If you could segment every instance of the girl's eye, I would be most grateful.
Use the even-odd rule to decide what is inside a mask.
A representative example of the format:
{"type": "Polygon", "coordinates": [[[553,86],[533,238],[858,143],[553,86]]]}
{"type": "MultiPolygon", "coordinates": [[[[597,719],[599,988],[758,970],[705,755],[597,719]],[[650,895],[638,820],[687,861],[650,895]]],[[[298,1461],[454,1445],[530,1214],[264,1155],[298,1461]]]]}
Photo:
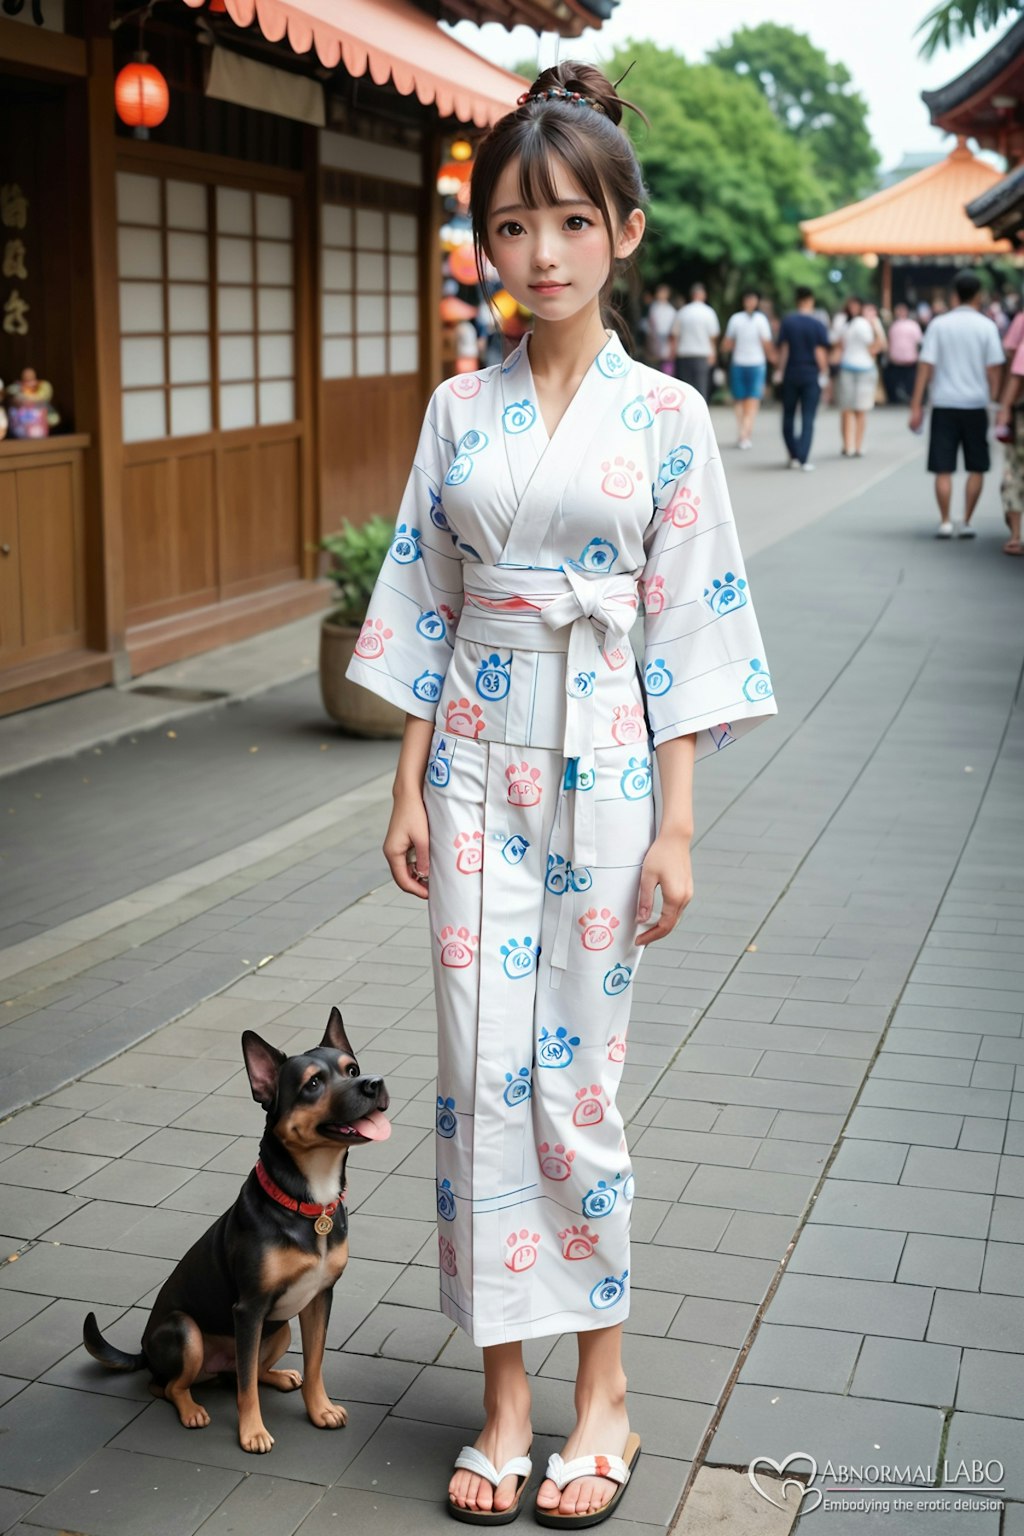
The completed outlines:
{"type": "Polygon", "coordinates": [[[566,221],[566,225],[572,230],[577,232],[583,228],[591,225],[592,221],[581,215],[570,215],[566,221]]]}
{"type": "Polygon", "coordinates": [[[523,227],[517,221],[511,220],[506,220],[498,228],[498,233],[500,234],[516,236],[523,233],[523,227]]]}

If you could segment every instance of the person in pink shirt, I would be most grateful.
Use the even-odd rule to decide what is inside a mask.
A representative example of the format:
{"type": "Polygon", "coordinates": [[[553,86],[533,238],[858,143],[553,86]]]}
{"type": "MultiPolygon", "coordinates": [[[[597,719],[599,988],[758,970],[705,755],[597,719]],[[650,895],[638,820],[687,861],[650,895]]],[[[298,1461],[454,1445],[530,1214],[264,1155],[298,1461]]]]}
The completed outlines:
{"type": "Polygon", "coordinates": [[[1002,341],[1009,365],[1001,399],[996,435],[1005,443],[1004,472],[1000,487],[1005,522],[1010,536],[1002,548],[1004,553],[1015,557],[1024,553],[1021,537],[1021,523],[1024,506],[1024,403],[1019,400],[1024,370],[1024,310],[1014,317],[1002,341]]]}
{"type": "Polygon", "coordinates": [[[910,315],[908,306],[902,302],[895,306],[893,319],[888,332],[888,361],[884,371],[884,378],[889,404],[909,404],[913,389],[917,362],[923,338],[923,332],[917,320],[910,315]]]}

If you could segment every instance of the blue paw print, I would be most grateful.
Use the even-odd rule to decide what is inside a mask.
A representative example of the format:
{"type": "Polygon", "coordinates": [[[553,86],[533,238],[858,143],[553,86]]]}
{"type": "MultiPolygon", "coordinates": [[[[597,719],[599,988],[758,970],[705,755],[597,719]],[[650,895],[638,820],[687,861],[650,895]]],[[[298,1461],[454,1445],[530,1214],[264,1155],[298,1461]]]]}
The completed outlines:
{"type": "Polygon", "coordinates": [[[547,873],[545,883],[548,890],[553,894],[564,895],[568,889],[577,892],[584,892],[592,888],[593,878],[591,871],[582,865],[578,869],[557,854],[549,854],[547,873]]]}
{"type": "Polygon", "coordinates": [[[389,556],[399,564],[411,564],[422,557],[419,542],[421,535],[420,530],[416,528],[410,528],[404,523],[400,523],[397,527],[389,549],[389,556]]]}
{"type": "Polygon", "coordinates": [[[446,741],[441,737],[434,753],[428,763],[428,778],[431,785],[438,788],[443,788],[448,784],[451,776],[451,760],[447,753],[446,741]]]}
{"type": "Polygon", "coordinates": [[[511,653],[504,662],[497,653],[492,653],[481,661],[478,668],[475,684],[477,693],[486,699],[497,700],[506,697],[510,689],[510,672],[512,660],[511,653]]]}
{"type": "Polygon", "coordinates": [[[565,1068],[573,1061],[573,1048],[580,1044],[580,1037],[569,1036],[566,1028],[560,1026],[552,1033],[543,1027],[537,1050],[538,1065],[549,1068],[565,1068]]]}
{"type": "Polygon", "coordinates": [[[652,765],[649,757],[639,758],[630,757],[628,766],[621,775],[620,786],[623,796],[629,800],[638,800],[652,794],[652,765]]]}
{"type": "Polygon", "coordinates": [[[639,431],[650,427],[654,421],[654,415],[643,396],[638,396],[622,410],[621,419],[627,428],[634,431],[639,431]]]}
{"type": "Polygon", "coordinates": [[[431,523],[441,531],[451,532],[441,498],[432,488],[429,488],[430,504],[429,514],[431,523]]]}
{"type": "Polygon", "coordinates": [[[510,435],[515,435],[525,432],[533,425],[537,418],[536,408],[528,398],[521,401],[512,403],[505,408],[502,415],[502,423],[504,431],[510,435]]]}
{"type": "Polygon", "coordinates": [[[653,696],[659,696],[669,691],[673,683],[673,675],[666,665],[664,658],[656,658],[646,664],[645,673],[645,686],[649,694],[653,696]]]}
{"type": "Polygon", "coordinates": [[[437,1101],[436,1126],[437,1133],[446,1139],[450,1139],[455,1136],[457,1127],[457,1119],[455,1113],[455,1099],[450,1097],[444,1098],[438,1096],[437,1101]]]}
{"type": "Polygon", "coordinates": [[[605,349],[601,352],[595,360],[595,364],[599,372],[606,377],[612,379],[620,378],[628,369],[630,365],[629,360],[616,350],[605,349]]]}
{"type": "Polygon", "coordinates": [[[571,560],[570,564],[575,568],[583,571],[603,573],[609,572],[617,559],[619,551],[615,545],[606,539],[594,536],[583,549],[578,560],[571,560]]]}
{"type": "Polygon", "coordinates": [[[532,936],[526,936],[520,941],[511,937],[501,948],[504,972],[511,979],[518,979],[532,974],[536,968],[536,963],[540,953],[540,946],[533,943],[532,936]]]}
{"type": "Polygon", "coordinates": [[[437,1186],[437,1209],[440,1216],[444,1219],[449,1221],[454,1220],[456,1213],[456,1202],[449,1179],[445,1178],[437,1186]]]}
{"type": "Polygon", "coordinates": [[[532,1095],[532,1088],[530,1080],[530,1073],[528,1067],[521,1067],[516,1077],[510,1072],[505,1073],[506,1085],[503,1094],[504,1101],[511,1106],[528,1100],[532,1095]]]}
{"type": "Polygon", "coordinates": [[[711,588],[704,589],[704,598],[714,614],[720,616],[736,610],[747,604],[746,588],[748,583],[742,578],[738,578],[731,572],[726,572],[722,578],[713,580],[711,588]]]}
{"type": "Polygon", "coordinates": [[[591,1189],[582,1200],[582,1214],[590,1218],[600,1218],[608,1215],[615,1207],[619,1194],[621,1174],[617,1174],[614,1184],[610,1185],[603,1180],[599,1180],[595,1188],[591,1189]]]}
{"type": "Polygon", "coordinates": [[[658,488],[663,488],[688,470],[693,461],[693,449],[687,445],[680,445],[672,449],[660,466],[658,473],[658,488]]]}
{"type": "Polygon", "coordinates": [[[763,664],[760,660],[755,658],[750,661],[751,672],[743,684],[743,691],[746,698],[751,701],[768,698],[774,696],[770,676],[763,668],[763,664]]]}
{"type": "Polygon", "coordinates": [[[596,1284],[590,1292],[590,1301],[592,1306],[598,1309],[607,1309],[616,1304],[624,1295],[626,1291],[626,1282],[630,1271],[626,1270],[620,1277],[608,1276],[596,1284]]]}
{"type": "Polygon", "coordinates": [[[440,697],[443,685],[443,679],[440,674],[429,671],[424,671],[413,681],[412,690],[415,697],[427,703],[436,703],[440,697]]]}
{"type": "Polygon", "coordinates": [[[444,640],[447,632],[446,624],[442,616],[434,609],[421,612],[415,626],[418,633],[425,638],[432,641],[444,640]]]}
{"type": "Polygon", "coordinates": [[[591,697],[595,691],[596,677],[596,671],[578,671],[567,681],[567,691],[576,698],[584,698],[591,697]]]}
{"type": "Polygon", "coordinates": [[[607,971],[603,979],[603,990],[607,995],[614,996],[624,991],[630,984],[632,977],[632,968],[620,962],[607,971]]]}
{"type": "Polygon", "coordinates": [[[508,863],[513,864],[521,863],[530,845],[527,839],[517,833],[508,838],[502,848],[502,855],[508,863]]]}

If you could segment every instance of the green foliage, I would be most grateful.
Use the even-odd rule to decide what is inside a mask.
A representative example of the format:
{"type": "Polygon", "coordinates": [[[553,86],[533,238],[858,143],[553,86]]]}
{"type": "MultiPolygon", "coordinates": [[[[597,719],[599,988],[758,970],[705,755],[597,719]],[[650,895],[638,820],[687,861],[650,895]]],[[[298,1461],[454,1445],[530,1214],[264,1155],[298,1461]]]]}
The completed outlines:
{"type": "Polygon", "coordinates": [[[917,29],[917,33],[925,33],[919,53],[928,60],[941,48],[949,48],[964,37],[974,37],[976,30],[987,30],[999,25],[1004,19],[1015,17],[1020,9],[1020,0],[942,0],[925,17],[917,29]]]}
{"type": "Polygon", "coordinates": [[[651,119],[650,130],[627,114],[629,131],[636,144],[650,192],[649,233],[641,248],[641,269],[646,281],[664,280],[681,289],[698,276],[707,283],[713,300],[728,305],[736,301],[740,288],[752,281],[771,293],[807,277],[794,278],[794,270],[811,274],[822,271],[803,251],[798,221],[825,211],[832,204],[815,170],[808,146],[779,123],[760,90],[750,80],[711,64],[690,64],[682,56],[649,42],[630,42],[607,62],[606,72],[613,79],[635,58],[630,92],[651,119]]]}
{"type": "Polygon", "coordinates": [[[371,594],[394,535],[394,523],[376,514],[362,525],[356,526],[345,519],[339,532],[322,538],[318,546],[329,553],[331,562],[325,574],[336,584],[338,605],[328,616],[332,623],[360,626],[365,618],[371,594]]]}
{"type": "Polygon", "coordinates": [[[753,27],[739,28],[727,43],[709,52],[707,62],[750,81],[762,94],[780,125],[808,147],[813,166],[834,207],[854,201],[873,190],[879,161],[867,124],[868,104],[855,88],[845,64],[833,62],[804,34],[770,21],[753,27]]]}

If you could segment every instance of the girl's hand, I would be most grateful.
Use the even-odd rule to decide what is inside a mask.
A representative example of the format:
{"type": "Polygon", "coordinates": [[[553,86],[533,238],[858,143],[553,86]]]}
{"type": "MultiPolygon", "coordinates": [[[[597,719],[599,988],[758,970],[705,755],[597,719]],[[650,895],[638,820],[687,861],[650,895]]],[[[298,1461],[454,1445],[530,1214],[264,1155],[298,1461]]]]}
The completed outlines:
{"type": "Polygon", "coordinates": [[[401,890],[424,899],[428,896],[429,854],[428,820],[422,794],[409,794],[396,797],[383,848],[394,881],[401,890]]]}
{"type": "Polygon", "coordinates": [[[661,888],[661,913],[654,925],[637,936],[636,944],[643,945],[663,938],[673,930],[682,912],[692,899],[693,889],[689,838],[681,834],[660,834],[650,848],[642,865],[637,917],[639,923],[648,922],[652,913],[655,887],[661,888]]]}

